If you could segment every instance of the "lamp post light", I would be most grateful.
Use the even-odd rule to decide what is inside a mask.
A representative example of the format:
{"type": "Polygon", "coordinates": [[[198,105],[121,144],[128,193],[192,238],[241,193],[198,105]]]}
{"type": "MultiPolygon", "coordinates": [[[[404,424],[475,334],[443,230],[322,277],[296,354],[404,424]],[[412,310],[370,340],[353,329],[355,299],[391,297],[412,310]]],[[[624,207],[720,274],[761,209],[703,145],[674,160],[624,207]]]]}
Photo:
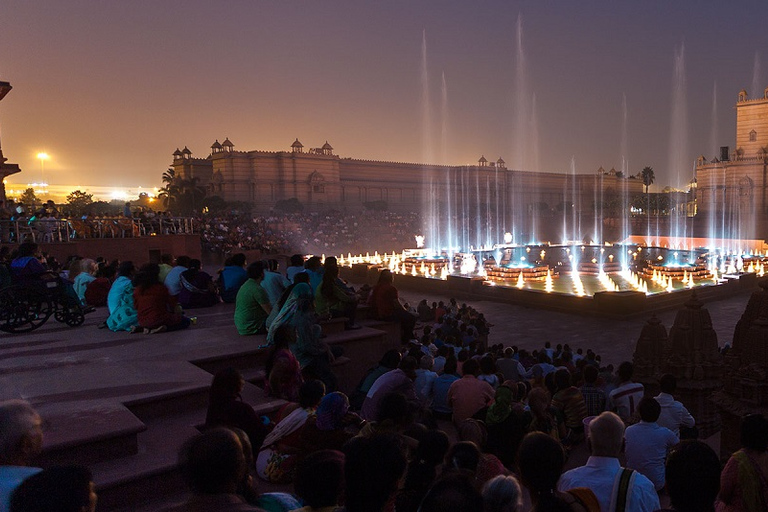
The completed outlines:
{"type": "Polygon", "coordinates": [[[44,168],[44,164],[45,160],[47,160],[51,157],[45,152],[41,152],[37,154],[37,158],[40,160],[41,164],[41,173],[42,183],[45,184],[44,168]]]}

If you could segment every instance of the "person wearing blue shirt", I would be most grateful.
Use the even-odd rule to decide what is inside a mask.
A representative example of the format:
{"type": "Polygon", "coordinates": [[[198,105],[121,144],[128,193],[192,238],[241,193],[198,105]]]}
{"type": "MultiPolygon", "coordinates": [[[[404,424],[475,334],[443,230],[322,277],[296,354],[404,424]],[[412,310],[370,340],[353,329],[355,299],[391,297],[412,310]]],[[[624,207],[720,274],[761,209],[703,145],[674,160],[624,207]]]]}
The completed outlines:
{"type": "Polygon", "coordinates": [[[220,272],[219,277],[220,296],[225,303],[234,303],[238,292],[243,283],[248,279],[247,271],[245,270],[246,260],[245,254],[241,253],[237,253],[231,257],[220,272]]]}

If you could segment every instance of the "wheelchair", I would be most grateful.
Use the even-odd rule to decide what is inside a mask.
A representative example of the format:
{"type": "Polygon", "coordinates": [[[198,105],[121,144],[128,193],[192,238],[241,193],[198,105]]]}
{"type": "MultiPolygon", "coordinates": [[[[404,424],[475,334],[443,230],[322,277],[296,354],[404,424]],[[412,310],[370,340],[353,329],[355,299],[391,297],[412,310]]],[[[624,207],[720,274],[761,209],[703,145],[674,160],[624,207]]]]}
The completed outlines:
{"type": "Polygon", "coordinates": [[[72,327],[80,326],[85,321],[85,314],[89,310],[80,304],[79,300],[69,295],[63,282],[55,276],[50,279],[40,279],[20,281],[14,281],[0,289],[0,331],[11,333],[23,333],[30,332],[42,326],[52,316],[58,321],[72,327]]]}

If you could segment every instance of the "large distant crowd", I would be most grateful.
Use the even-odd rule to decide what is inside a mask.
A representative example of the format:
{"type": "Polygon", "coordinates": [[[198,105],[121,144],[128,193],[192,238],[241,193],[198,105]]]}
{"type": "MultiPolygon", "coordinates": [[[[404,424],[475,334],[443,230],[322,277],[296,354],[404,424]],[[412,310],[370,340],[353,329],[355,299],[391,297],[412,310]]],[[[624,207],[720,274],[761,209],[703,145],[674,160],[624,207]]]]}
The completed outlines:
{"type": "Polygon", "coordinates": [[[226,255],[246,250],[258,250],[266,254],[302,252],[308,254],[355,254],[378,250],[382,252],[415,246],[414,236],[422,231],[418,214],[408,213],[376,212],[369,211],[352,214],[336,211],[321,213],[300,213],[282,214],[274,213],[267,216],[255,216],[247,214],[209,215],[198,218],[204,251],[226,255]]]}
{"type": "Polygon", "coordinates": [[[300,252],[307,254],[337,254],[393,251],[415,246],[415,236],[423,231],[419,214],[372,211],[350,213],[333,210],[320,213],[288,213],[272,212],[266,216],[239,212],[202,214],[195,216],[192,224],[183,223],[171,212],[132,207],[128,203],[118,212],[96,212],[83,215],[69,215],[65,208],[49,202],[36,207],[10,202],[0,206],[0,241],[19,242],[26,234],[35,233],[35,240],[58,241],[67,234],[57,222],[66,219],[69,223],[69,236],[80,238],[96,238],[199,232],[203,251],[226,257],[241,251],[257,250],[265,254],[289,254],[300,252]],[[135,226],[124,223],[129,218],[135,226]]]}

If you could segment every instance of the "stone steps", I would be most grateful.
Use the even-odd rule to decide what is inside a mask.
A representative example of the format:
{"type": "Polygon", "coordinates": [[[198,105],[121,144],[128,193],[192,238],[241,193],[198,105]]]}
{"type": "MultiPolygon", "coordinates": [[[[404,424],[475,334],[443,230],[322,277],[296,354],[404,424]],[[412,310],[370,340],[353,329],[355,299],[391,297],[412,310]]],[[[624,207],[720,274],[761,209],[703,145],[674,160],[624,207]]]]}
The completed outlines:
{"type": "MultiPolygon", "coordinates": [[[[84,464],[92,469],[100,497],[99,510],[135,510],[183,493],[184,487],[177,469],[178,449],[204,425],[210,384],[214,373],[226,367],[238,368],[247,380],[242,397],[260,415],[271,415],[286,402],[267,397],[260,386],[265,378],[263,367],[268,351],[258,346],[265,344],[265,336],[240,337],[233,331],[229,311],[201,311],[198,325],[188,331],[155,336],[136,336],[98,331],[109,351],[120,350],[117,360],[101,347],[75,345],[76,354],[88,364],[65,364],[52,370],[40,370],[40,377],[25,387],[17,386],[20,394],[29,398],[47,422],[44,451],[36,464],[45,467],[55,464],[84,464]]],[[[347,331],[343,330],[344,318],[323,327],[331,330],[325,339],[328,344],[342,346],[345,352],[332,365],[339,378],[339,389],[348,393],[392,345],[387,326],[382,323],[347,331]]]]}
{"type": "MultiPolygon", "coordinates": [[[[205,404],[180,411],[174,407],[160,408],[161,405],[174,405],[171,399],[156,402],[159,407],[149,407],[143,403],[135,413],[138,418],[145,423],[146,429],[137,436],[137,453],[101,462],[91,466],[99,492],[100,510],[110,510],[117,507],[136,506],[148,501],[183,491],[185,486],[178,473],[177,462],[179,450],[185,441],[197,434],[204,423],[207,409],[207,388],[205,404]]],[[[258,415],[270,415],[284,405],[286,401],[266,397],[263,390],[252,384],[246,383],[242,392],[244,402],[251,404],[258,415]]]]}

